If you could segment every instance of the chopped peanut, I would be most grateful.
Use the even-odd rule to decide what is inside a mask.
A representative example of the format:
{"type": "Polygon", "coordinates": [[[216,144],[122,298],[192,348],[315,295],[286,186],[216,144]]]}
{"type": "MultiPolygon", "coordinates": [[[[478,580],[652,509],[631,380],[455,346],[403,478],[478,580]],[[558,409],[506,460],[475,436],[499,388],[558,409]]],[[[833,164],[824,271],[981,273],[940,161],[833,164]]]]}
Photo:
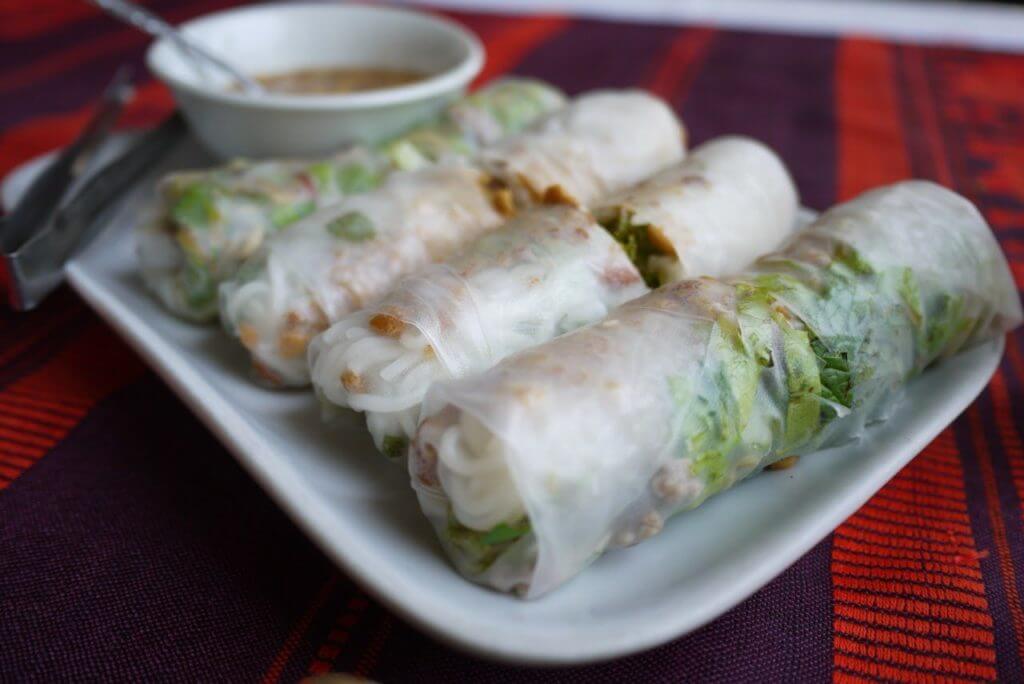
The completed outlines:
{"type": "Polygon", "coordinates": [[[675,459],[663,465],[651,480],[652,489],[656,496],[673,505],[697,495],[703,486],[690,474],[690,466],[681,460],[675,459]]]}
{"type": "Polygon", "coordinates": [[[405,323],[393,315],[385,313],[378,313],[371,317],[369,321],[369,326],[376,332],[381,335],[388,337],[396,338],[401,335],[405,327],[405,323]]]}
{"type": "Polygon", "coordinates": [[[305,354],[311,336],[307,333],[296,330],[286,330],[280,336],[278,345],[281,355],[285,358],[295,358],[305,354]]]}
{"type": "Polygon", "coordinates": [[[796,322],[797,320],[796,316],[792,313],[788,307],[776,301],[770,305],[771,310],[779,314],[791,322],[796,322]]]}
{"type": "Polygon", "coordinates": [[[654,247],[661,253],[666,255],[675,256],[676,252],[672,243],[658,227],[651,225],[647,227],[648,237],[654,247]]]}
{"type": "Polygon", "coordinates": [[[493,208],[501,215],[507,217],[511,216],[515,214],[515,202],[511,191],[507,188],[500,189],[491,191],[490,195],[493,208]]]}
{"type": "Polygon", "coordinates": [[[568,205],[574,207],[579,207],[578,201],[573,197],[558,183],[547,188],[543,194],[542,203],[550,205],[568,205]]]}
{"type": "Polygon", "coordinates": [[[239,338],[242,344],[251,351],[258,345],[259,339],[259,334],[256,328],[250,324],[241,324],[238,328],[239,338]]]}
{"type": "Polygon", "coordinates": [[[542,203],[544,194],[534,186],[527,177],[522,174],[516,174],[516,179],[519,184],[524,187],[530,196],[532,201],[536,203],[542,203]]]}
{"type": "Polygon", "coordinates": [[[482,188],[489,191],[498,190],[505,187],[504,181],[489,174],[481,174],[480,184],[482,188]]]}
{"type": "Polygon", "coordinates": [[[642,518],[637,534],[640,539],[646,539],[657,534],[662,530],[664,523],[663,518],[655,511],[651,511],[642,518]]]}
{"type": "Polygon", "coordinates": [[[346,391],[353,393],[361,393],[367,390],[365,382],[361,376],[350,369],[346,369],[342,373],[340,377],[341,382],[346,391]]]}
{"type": "Polygon", "coordinates": [[[799,459],[799,455],[792,455],[774,462],[766,467],[766,470],[776,471],[788,469],[795,465],[799,459]]]}

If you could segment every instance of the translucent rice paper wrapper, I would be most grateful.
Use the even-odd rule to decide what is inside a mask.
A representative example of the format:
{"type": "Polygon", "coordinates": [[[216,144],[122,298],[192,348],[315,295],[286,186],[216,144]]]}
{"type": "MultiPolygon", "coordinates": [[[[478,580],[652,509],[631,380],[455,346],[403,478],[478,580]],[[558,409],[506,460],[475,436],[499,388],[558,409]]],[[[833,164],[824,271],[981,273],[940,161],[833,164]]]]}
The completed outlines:
{"type": "Polygon", "coordinates": [[[211,320],[217,313],[217,285],[235,275],[243,261],[255,254],[267,236],[289,227],[302,218],[341,199],[376,187],[394,170],[412,170],[443,161],[470,156],[478,150],[528,126],[543,115],[564,106],[565,98],[559,90],[540,81],[508,78],[453,103],[443,115],[377,147],[358,146],[323,159],[252,161],[238,160],[213,169],[172,173],[159,182],[159,201],[141,227],[137,237],[140,271],[147,285],[168,309],[180,316],[197,321],[211,320]]]}
{"type": "Polygon", "coordinates": [[[453,253],[457,247],[499,224],[501,219],[480,187],[484,181],[479,171],[460,165],[446,164],[391,175],[383,186],[373,191],[356,195],[303,220],[287,232],[268,241],[260,255],[244,265],[237,276],[220,287],[221,318],[228,332],[238,337],[251,355],[256,376],[270,386],[297,386],[309,383],[306,354],[309,341],[332,322],[381,298],[396,280],[432,261],[441,260],[453,253]]]}
{"type": "Polygon", "coordinates": [[[161,181],[158,187],[161,199],[136,236],[140,272],[147,286],[169,310],[182,317],[200,322],[215,318],[217,311],[217,284],[235,275],[245,260],[257,253],[268,236],[287,227],[320,207],[339,202],[346,194],[333,176],[351,172],[353,179],[348,193],[360,192],[378,183],[384,170],[380,161],[363,149],[353,149],[330,159],[313,163],[306,161],[271,161],[254,164],[240,162],[215,170],[172,174],[161,181]]]}
{"type": "MultiPolygon", "coordinates": [[[[484,370],[506,356],[601,318],[610,308],[647,292],[626,252],[582,213],[563,206],[532,211],[478,240],[447,263],[437,264],[403,281],[378,305],[343,318],[311,344],[310,363],[315,389],[326,404],[364,412],[378,448],[391,458],[404,457],[406,444],[418,425],[420,405],[431,382],[464,376],[484,370]]],[[[724,138],[699,146],[691,156],[632,189],[598,203],[597,214],[615,220],[628,213],[631,230],[658,230],[670,236],[686,266],[674,269],[696,275],[723,275],[746,267],[754,257],[777,248],[796,227],[797,194],[785,168],[769,148],[745,138],[724,138]]]]}
{"type": "Polygon", "coordinates": [[[553,198],[585,207],[606,194],[625,188],[682,159],[685,153],[685,129],[663,100],[640,90],[596,91],[576,98],[566,107],[548,116],[522,133],[483,150],[477,162],[494,180],[508,191],[511,204],[519,208],[553,198]]]}
{"type": "Polygon", "coordinates": [[[791,233],[796,223],[798,200],[796,188],[784,164],[770,148],[750,138],[730,136],[711,140],[691,150],[686,159],[636,186],[599,201],[593,207],[594,214],[625,246],[649,283],[655,285],[702,275],[717,276],[735,272],[761,255],[777,248],[791,233]]]}
{"type": "Polygon", "coordinates": [[[913,181],[875,190],[828,212],[783,251],[760,260],[748,273],[728,280],[704,279],[681,281],[621,306],[600,322],[508,358],[483,375],[435,384],[428,395],[409,466],[421,504],[459,570],[472,580],[526,597],[539,597],[574,576],[606,549],[634,544],[659,533],[668,517],[686,510],[782,458],[813,451],[858,435],[866,423],[883,418],[899,399],[905,382],[934,362],[1020,324],[1020,302],[1005,259],[979,212],[963,198],[932,183],[913,181]]]}
{"type": "Polygon", "coordinates": [[[330,404],[366,412],[368,424],[378,448],[392,458],[404,457],[405,448],[418,423],[420,403],[432,381],[465,376],[488,368],[509,354],[540,343],[603,317],[612,307],[648,292],[641,277],[618,244],[586,212],[564,205],[527,210],[498,229],[479,238],[459,254],[445,262],[432,265],[401,282],[381,303],[343,318],[313,342],[309,350],[313,381],[319,396],[330,404]]]}
{"type": "MultiPolygon", "coordinates": [[[[490,173],[446,164],[436,173],[429,167],[413,173],[395,173],[376,191],[349,198],[311,217],[267,243],[264,256],[243,267],[237,277],[221,286],[221,321],[252,352],[256,374],[271,386],[300,386],[310,383],[304,354],[312,337],[346,314],[375,302],[402,276],[432,261],[442,260],[476,236],[498,225],[498,215],[516,209],[490,173]],[[381,235],[353,246],[351,240],[330,242],[322,229],[356,213],[368,216],[381,235]]],[[[516,144],[541,149],[556,137],[569,138],[572,147],[591,151],[560,160],[561,179],[568,184],[573,177],[599,174],[608,190],[649,175],[682,157],[681,127],[662,101],[633,91],[607,92],[579,97],[565,108],[571,114],[563,119],[557,112],[530,129],[545,133],[521,138],[516,144]],[[629,130],[640,123],[649,128],[641,135],[629,130]],[[621,165],[612,169],[609,159],[621,165]]],[[[561,191],[550,201],[575,202],[561,191]]],[[[547,183],[546,176],[531,182],[547,183]]]]}

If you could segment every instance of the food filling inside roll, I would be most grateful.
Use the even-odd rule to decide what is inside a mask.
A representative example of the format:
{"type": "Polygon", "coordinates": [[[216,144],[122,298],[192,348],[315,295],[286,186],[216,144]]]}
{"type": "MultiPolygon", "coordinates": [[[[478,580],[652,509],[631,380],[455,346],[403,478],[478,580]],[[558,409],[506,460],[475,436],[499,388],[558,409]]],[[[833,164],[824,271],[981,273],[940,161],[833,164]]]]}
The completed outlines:
{"type": "Polygon", "coordinates": [[[600,223],[622,247],[630,259],[639,271],[648,287],[656,287],[672,281],[676,272],[677,256],[674,248],[658,227],[648,223],[638,222],[634,213],[624,208],[615,212],[612,218],[604,218],[600,223]]]}
{"type": "Polygon", "coordinates": [[[666,521],[769,466],[850,440],[889,415],[902,397],[906,382],[932,364],[970,346],[997,337],[1021,322],[1021,307],[1011,273],[987,224],[969,201],[935,184],[917,181],[881,188],[830,210],[783,248],[732,277],[683,279],[623,304],[598,322],[508,357],[484,373],[434,384],[423,401],[423,419],[413,441],[409,470],[421,504],[459,570],[480,583],[535,598],[577,574],[606,549],[633,545],[661,532],[666,521]]]}

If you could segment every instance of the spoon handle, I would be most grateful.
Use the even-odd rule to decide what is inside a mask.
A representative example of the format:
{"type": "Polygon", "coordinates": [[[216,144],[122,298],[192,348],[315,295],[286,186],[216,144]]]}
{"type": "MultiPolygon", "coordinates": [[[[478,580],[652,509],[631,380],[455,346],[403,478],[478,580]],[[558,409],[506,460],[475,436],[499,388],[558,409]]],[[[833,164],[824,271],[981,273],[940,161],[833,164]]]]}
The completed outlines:
{"type": "Polygon", "coordinates": [[[126,22],[155,37],[168,39],[194,62],[203,62],[208,63],[227,73],[240,83],[245,92],[252,94],[264,93],[264,89],[256,82],[227,63],[183,36],[179,31],[152,12],[128,0],[91,0],[95,5],[114,17],[126,22]]]}

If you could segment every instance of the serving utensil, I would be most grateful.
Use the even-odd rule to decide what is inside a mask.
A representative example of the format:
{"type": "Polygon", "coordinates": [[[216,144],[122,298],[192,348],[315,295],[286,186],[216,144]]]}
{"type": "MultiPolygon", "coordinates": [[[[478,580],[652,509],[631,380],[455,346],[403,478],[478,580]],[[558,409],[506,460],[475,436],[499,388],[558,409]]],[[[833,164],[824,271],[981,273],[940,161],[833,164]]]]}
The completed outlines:
{"type": "Polygon", "coordinates": [[[128,70],[121,69],[103,93],[97,110],[76,140],[62,151],[30,185],[12,211],[0,219],[0,293],[14,310],[31,310],[63,280],[63,264],[92,237],[97,218],[150,166],[166,152],[186,131],[181,115],[175,114],[158,127],[143,136],[118,157],[90,176],[68,198],[68,188],[83,177],[131,94],[128,70]]]}
{"type": "Polygon", "coordinates": [[[94,113],[74,141],[64,149],[30,186],[17,206],[9,208],[9,213],[0,219],[0,253],[12,253],[18,250],[31,236],[54,210],[70,185],[86,166],[93,153],[106,138],[131,95],[130,71],[121,67],[101,95],[94,113]]]}
{"type": "Polygon", "coordinates": [[[252,95],[261,95],[267,92],[260,84],[237,69],[229,63],[214,55],[188,38],[153,12],[128,0],[89,0],[95,5],[111,16],[127,23],[157,38],[166,38],[180,50],[201,74],[203,65],[212,66],[227,74],[240,85],[243,92],[252,95]]]}

